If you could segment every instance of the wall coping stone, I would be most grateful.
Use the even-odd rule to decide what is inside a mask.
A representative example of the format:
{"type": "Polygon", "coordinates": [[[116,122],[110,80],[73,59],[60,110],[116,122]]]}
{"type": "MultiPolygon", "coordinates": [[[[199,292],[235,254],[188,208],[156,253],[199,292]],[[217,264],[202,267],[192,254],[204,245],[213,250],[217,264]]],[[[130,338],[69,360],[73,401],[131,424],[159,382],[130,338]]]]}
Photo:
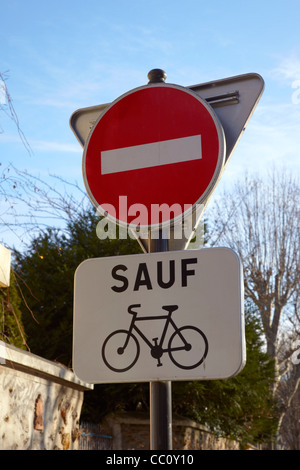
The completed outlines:
{"type": "Polygon", "coordinates": [[[82,381],[76,376],[72,370],[61,364],[45,359],[30,352],[22,350],[0,340],[0,365],[16,370],[28,373],[58,383],[80,390],[92,390],[95,386],[82,381]]]}

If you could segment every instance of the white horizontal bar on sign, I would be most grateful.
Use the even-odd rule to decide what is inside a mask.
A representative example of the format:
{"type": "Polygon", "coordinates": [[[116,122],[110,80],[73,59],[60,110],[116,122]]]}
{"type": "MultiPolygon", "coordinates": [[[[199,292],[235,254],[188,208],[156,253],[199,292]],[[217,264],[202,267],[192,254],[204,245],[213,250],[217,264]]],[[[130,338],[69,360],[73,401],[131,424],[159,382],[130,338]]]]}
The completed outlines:
{"type": "Polygon", "coordinates": [[[134,146],[110,150],[101,152],[101,174],[107,174],[125,171],[140,169],[188,161],[202,159],[201,140],[201,135],[196,135],[187,137],[134,146]]]}

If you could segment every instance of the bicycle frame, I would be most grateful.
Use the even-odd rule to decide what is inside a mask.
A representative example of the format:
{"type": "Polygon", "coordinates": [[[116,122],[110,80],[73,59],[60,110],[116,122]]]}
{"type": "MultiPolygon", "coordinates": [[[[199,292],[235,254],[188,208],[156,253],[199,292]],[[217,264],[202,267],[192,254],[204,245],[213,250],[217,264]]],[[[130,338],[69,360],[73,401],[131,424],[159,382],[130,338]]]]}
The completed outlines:
{"type": "Polygon", "coordinates": [[[131,310],[135,307],[140,307],[140,304],[128,306],[128,312],[132,314],[133,316],[128,332],[128,334],[123,348],[125,349],[128,343],[131,334],[134,329],[138,334],[144,341],[149,347],[152,351],[155,348],[160,348],[161,354],[170,350],[168,349],[163,349],[162,346],[164,342],[170,323],[176,332],[177,331],[179,335],[183,342],[184,346],[172,349],[173,350],[181,350],[186,349],[187,343],[185,339],[179,330],[173,319],[171,318],[172,314],[178,307],[177,305],[173,305],[163,306],[162,308],[169,311],[166,315],[148,316],[142,316],[137,318],[138,313],[131,310]],[[154,346],[138,327],[135,322],[144,321],[151,321],[155,320],[166,320],[160,340],[158,344],[157,343],[158,338],[151,339],[155,342],[154,346]]]}
{"type": "Polygon", "coordinates": [[[178,328],[172,317],[172,313],[178,308],[178,305],[166,305],[161,307],[169,313],[162,315],[137,317],[138,313],[133,309],[142,306],[139,304],[135,304],[128,307],[128,312],[133,315],[130,325],[128,330],[121,329],[112,332],[105,340],[102,346],[102,357],[107,367],[116,372],[124,372],[131,368],[139,358],[140,348],[138,340],[136,336],[140,336],[149,348],[153,358],[157,360],[157,367],[162,366],[160,359],[164,353],[168,353],[171,361],[177,367],[184,369],[191,369],[199,366],[205,360],[208,350],[208,342],[204,333],[198,327],[191,325],[185,325],[178,328]],[[140,321],[152,321],[154,320],[165,320],[160,338],[152,338],[152,343],[136,324],[140,321]],[[118,360],[125,352],[129,343],[130,340],[133,348],[129,348],[129,364],[124,365],[124,361],[120,366],[118,360]],[[115,352],[113,365],[110,361],[110,356],[107,357],[106,348],[107,344],[112,344],[113,348],[108,351],[115,352]],[[170,324],[174,329],[168,341],[168,347],[164,349],[163,346],[170,324]],[[125,340],[120,341],[120,335],[125,335],[125,340]],[[195,332],[196,334],[196,348],[194,348],[195,342],[195,332]],[[178,357],[177,352],[182,352],[178,357]],[[202,351],[200,357],[198,351],[202,351]],[[137,335],[132,332],[136,331],[137,335]],[[119,341],[115,342],[115,338],[119,341]],[[178,344],[178,337],[180,340],[178,344]]]}

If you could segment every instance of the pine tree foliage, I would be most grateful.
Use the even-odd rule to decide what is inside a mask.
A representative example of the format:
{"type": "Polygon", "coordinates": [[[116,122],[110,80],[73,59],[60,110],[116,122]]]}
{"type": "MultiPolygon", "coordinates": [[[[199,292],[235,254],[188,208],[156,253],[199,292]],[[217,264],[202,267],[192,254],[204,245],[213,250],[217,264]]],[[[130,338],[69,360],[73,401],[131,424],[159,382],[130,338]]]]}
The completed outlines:
{"type": "Polygon", "coordinates": [[[74,275],[77,268],[81,262],[89,258],[133,253],[139,251],[139,247],[136,241],[130,239],[121,241],[108,239],[99,240],[96,233],[96,228],[99,218],[91,209],[89,212],[79,215],[75,221],[69,223],[66,231],[62,233],[56,229],[47,229],[34,239],[27,252],[23,253],[15,253],[16,260],[14,264],[22,293],[26,303],[22,305],[24,326],[28,337],[28,343],[31,351],[48,359],[57,361],[66,365],[71,366],[73,319],[73,301],[74,275]],[[26,309],[33,313],[25,315],[26,309]]]}
{"type": "Polygon", "coordinates": [[[11,344],[21,349],[26,349],[26,338],[22,321],[21,304],[21,297],[18,290],[17,283],[15,279],[14,273],[12,270],[10,278],[10,286],[0,288],[0,338],[3,342],[11,344]]]}
{"type": "Polygon", "coordinates": [[[272,397],[271,387],[275,377],[274,361],[263,350],[263,344],[261,339],[262,331],[260,323],[253,313],[248,312],[246,316],[246,327],[247,361],[245,368],[236,377],[224,380],[193,382],[187,385],[182,382],[174,388],[178,412],[204,424],[217,434],[237,438],[243,443],[258,443],[270,441],[276,430],[277,418],[276,404],[272,397]],[[189,393],[189,401],[183,398],[189,393]]]}

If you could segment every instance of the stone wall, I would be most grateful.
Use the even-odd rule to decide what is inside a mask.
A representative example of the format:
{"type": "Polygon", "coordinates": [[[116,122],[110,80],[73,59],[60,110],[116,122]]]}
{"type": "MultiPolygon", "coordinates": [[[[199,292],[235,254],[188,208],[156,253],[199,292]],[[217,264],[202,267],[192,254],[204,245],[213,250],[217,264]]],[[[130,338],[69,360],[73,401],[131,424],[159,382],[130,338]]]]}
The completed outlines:
{"type": "MultiPolygon", "coordinates": [[[[107,416],[101,427],[102,431],[111,435],[113,439],[112,448],[115,450],[149,450],[150,446],[150,424],[148,415],[143,413],[114,413],[107,416]]],[[[239,450],[239,443],[229,439],[219,438],[210,432],[202,425],[191,420],[173,416],[172,423],[173,445],[173,450],[239,450]]]]}
{"type": "Polygon", "coordinates": [[[80,381],[68,368],[15,348],[0,341],[0,450],[72,450],[78,449],[79,421],[85,390],[89,390],[93,387],[80,381]]]}
{"type": "MultiPolygon", "coordinates": [[[[0,450],[79,450],[80,432],[79,420],[85,391],[93,390],[93,386],[80,381],[70,369],[8,345],[0,341],[0,450]]],[[[116,413],[108,415],[105,421],[100,425],[101,435],[106,434],[112,438],[109,442],[109,448],[115,450],[150,449],[150,425],[149,416],[143,413],[116,413]]],[[[202,426],[193,421],[173,416],[173,450],[180,450],[239,449],[238,443],[227,439],[219,439],[202,426]]]]}

